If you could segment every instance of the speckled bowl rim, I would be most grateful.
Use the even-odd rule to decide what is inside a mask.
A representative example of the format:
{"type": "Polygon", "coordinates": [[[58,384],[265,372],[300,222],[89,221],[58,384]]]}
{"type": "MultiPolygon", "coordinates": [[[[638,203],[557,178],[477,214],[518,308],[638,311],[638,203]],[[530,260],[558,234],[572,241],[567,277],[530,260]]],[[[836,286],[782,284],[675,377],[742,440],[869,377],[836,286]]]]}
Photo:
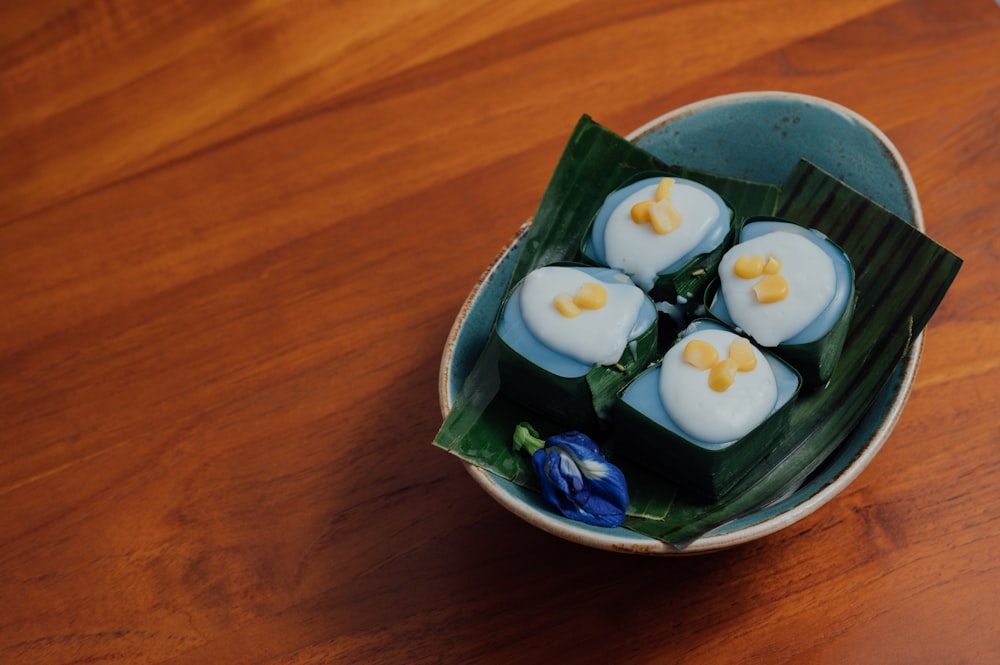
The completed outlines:
{"type": "MultiPolygon", "coordinates": [[[[810,515],[850,485],[870,463],[889,437],[898,421],[912,388],[922,354],[923,338],[922,333],[913,342],[900,367],[901,372],[891,404],[881,422],[864,447],[838,475],[813,494],[790,508],[756,523],[730,530],[725,525],[688,543],[683,549],[636,533],[634,538],[621,538],[615,530],[599,531],[571,522],[560,516],[542,511],[522,501],[500,486],[494,474],[469,463],[463,463],[471,477],[503,507],[534,526],[569,541],[602,550],[639,554],[667,556],[702,554],[726,549],[758,539],[784,529],[810,515]]],[[[883,146],[894,162],[906,186],[906,192],[913,211],[913,225],[923,233],[925,229],[922,212],[910,172],[897,148],[881,130],[861,115],[843,106],[822,98],[798,93],[775,91],[760,91],[729,94],[710,98],[677,108],[654,119],[624,137],[633,142],[650,131],[687,115],[715,107],[748,101],[773,100],[797,101],[827,108],[864,126],[883,146]]],[[[517,246],[530,224],[529,219],[483,274],[462,305],[447,338],[441,362],[438,386],[442,417],[446,417],[452,406],[449,392],[451,367],[457,340],[467,316],[503,261],[517,246]]],[[[733,522],[738,522],[768,509],[764,508],[733,522]]]]}

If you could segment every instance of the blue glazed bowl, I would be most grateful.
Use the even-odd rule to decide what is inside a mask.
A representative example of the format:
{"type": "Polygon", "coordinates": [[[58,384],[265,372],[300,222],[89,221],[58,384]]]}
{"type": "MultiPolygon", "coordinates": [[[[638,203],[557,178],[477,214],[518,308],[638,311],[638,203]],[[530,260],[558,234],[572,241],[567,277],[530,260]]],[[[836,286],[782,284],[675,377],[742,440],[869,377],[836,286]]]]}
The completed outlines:
{"type": "MultiPolygon", "coordinates": [[[[806,158],[922,231],[922,215],[912,178],[899,152],[879,129],[855,112],[829,101],[796,93],[764,91],[733,94],[704,100],[669,112],[632,132],[627,138],[667,163],[779,185],[785,181],[800,158],[806,158]]],[[[473,465],[465,465],[473,478],[504,507],[539,528],[576,543],[605,550],[655,555],[695,554],[714,551],[745,543],[778,531],[811,514],[847,487],[873,459],[892,431],[908,397],[917,369],[922,347],[921,335],[859,425],[830,457],[803,485],[774,504],[719,527],[688,544],[683,550],[628,530],[593,527],[561,517],[544,504],[540,496],[473,465]]],[[[517,257],[526,225],[488,268],[463,305],[446,342],[439,379],[439,396],[442,412],[446,416],[485,343],[517,257]]]]}

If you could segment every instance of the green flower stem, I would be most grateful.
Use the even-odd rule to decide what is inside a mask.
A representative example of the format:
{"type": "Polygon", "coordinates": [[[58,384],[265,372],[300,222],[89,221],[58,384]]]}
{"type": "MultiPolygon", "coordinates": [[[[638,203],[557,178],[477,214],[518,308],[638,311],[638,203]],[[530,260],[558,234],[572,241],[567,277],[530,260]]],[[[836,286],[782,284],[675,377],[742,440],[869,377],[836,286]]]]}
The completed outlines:
{"type": "Polygon", "coordinates": [[[525,422],[521,422],[516,426],[513,436],[513,448],[515,452],[524,449],[529,455],[533,455],[536,451],[544,447],[544,441],[538,437],[538,433],[531,425],[525,422]]]}

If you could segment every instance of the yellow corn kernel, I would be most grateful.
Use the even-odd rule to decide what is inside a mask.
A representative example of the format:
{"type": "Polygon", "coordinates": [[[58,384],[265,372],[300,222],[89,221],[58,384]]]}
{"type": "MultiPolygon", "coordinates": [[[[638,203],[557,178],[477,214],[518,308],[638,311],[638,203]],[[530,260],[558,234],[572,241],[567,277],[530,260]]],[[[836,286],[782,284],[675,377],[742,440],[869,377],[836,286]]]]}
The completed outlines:
{"type": "Polygon", "coordinates": [[[739,277],[745,279],[752,279],[761,275],[764,268],[764,259],[760,256],[752,256],[742,255],[736,261],[733,269],[735,274],[739,277]]]}
{"type": "Polygon", "coordinates": [[[578,316],[581,312],[580,307],[574,302],[574,298],[569,293],[563,293],[556,296],[553,301],[553,304],[560,314],[568,318],[572,318],[578,316]]]}
{"type": "Polygon", "coordinates": [[[671,196],[671,191],[674,184],[674,179],[670,178],[663,178],[658,185],[655,197],[655,201],[669,200],[671,196]]]}
{"type": "Polygon", "coordinates": [[[709,343],[698,339],[689,341],[684,349],[682,358],[685,363],[699,370],[705,370],[714,366],[718,363],[719,357],[718,351],[709,343]]]}
{"type": "Polygon", "coordinates": [[[647,223],[650,222],[649,209],[654,203],[653,201],[643,201],[636,204],[631,208],[630,214],[633,221],[637,224],[647,223]]]}
{"type": "Polygon", "coordinates": [[[774,274],[766,276],[756,283],[753,288],[754,293],[758,302],[765,304],[778,302],[786,298],[789,292],[789,285],[786,279],[780,274],[774,274]]]}
{"type": "Polygon", "coordinates": [[[780,270],[782,266],[780,262],[775,258],[773,256],[769,256],[763,268],[763,272],[767,274],[777,274],[780,270]]]}
{"type": "Polygon", "coordinates": [[[607,302],[607,291],[601,284],[594,282],[587,282],[581,285],[573,299],[573,303],[580,308],[595,310],[602,308],[607,302]]]}
{"type": "Polygon", "coordinates": [[[728,358],[719,362],[712,367],[709,373],[708,383],[710,388],[717,392],[724,392],[734,383],[737,370],[737,362],[731,358],[728,358]]]}
{"type": "Polygon", "coordinates": [[[679,227],[681,222],[681,215],[669,200],[665,199],[657,202],[648,208],[649,215],[654,231],[661,235],[671,233],[679,227]]]}
{"type": "Polygon", "coordinates": [[[736,362],[738,371],[745,372],[752,371],[757,366],[757,359],[750,342],[744,338],[740,338],[733,341],[730,347],[728,357],[736,362]]]}

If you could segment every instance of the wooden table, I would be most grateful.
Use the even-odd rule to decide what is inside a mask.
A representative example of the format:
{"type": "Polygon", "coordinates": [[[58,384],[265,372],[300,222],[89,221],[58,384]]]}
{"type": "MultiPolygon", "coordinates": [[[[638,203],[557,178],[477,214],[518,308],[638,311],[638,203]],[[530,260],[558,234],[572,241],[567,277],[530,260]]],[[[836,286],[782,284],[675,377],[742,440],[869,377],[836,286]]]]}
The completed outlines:
{"type": "Polygon", "coordinates": [[[1000,179],[1000,8],[989,0],[896,0],[688,2],[322,2],[263,0],[255,2],[14,0],[0,9],[0,663],[928,663],[1000,663],[1000,470],[997,336],[1000,179]],[[713,95],[764,88],[823,96],[857,111],[885,130],[907,160],[921,196],[929,236],[960,255],[966,264],[929,326],[916,386],[897,428],[873,464],[834,502],[782,532],[720,554],[683,558],[637,557],[584,548],[535,529],[504,510],[475,486],[456,459],[429,445],[441,421],[435,388],[442,347],[455,313],[480,273],[534,210],[569,132],[582,112],[622,134],[671,109],[713,95]]]}

